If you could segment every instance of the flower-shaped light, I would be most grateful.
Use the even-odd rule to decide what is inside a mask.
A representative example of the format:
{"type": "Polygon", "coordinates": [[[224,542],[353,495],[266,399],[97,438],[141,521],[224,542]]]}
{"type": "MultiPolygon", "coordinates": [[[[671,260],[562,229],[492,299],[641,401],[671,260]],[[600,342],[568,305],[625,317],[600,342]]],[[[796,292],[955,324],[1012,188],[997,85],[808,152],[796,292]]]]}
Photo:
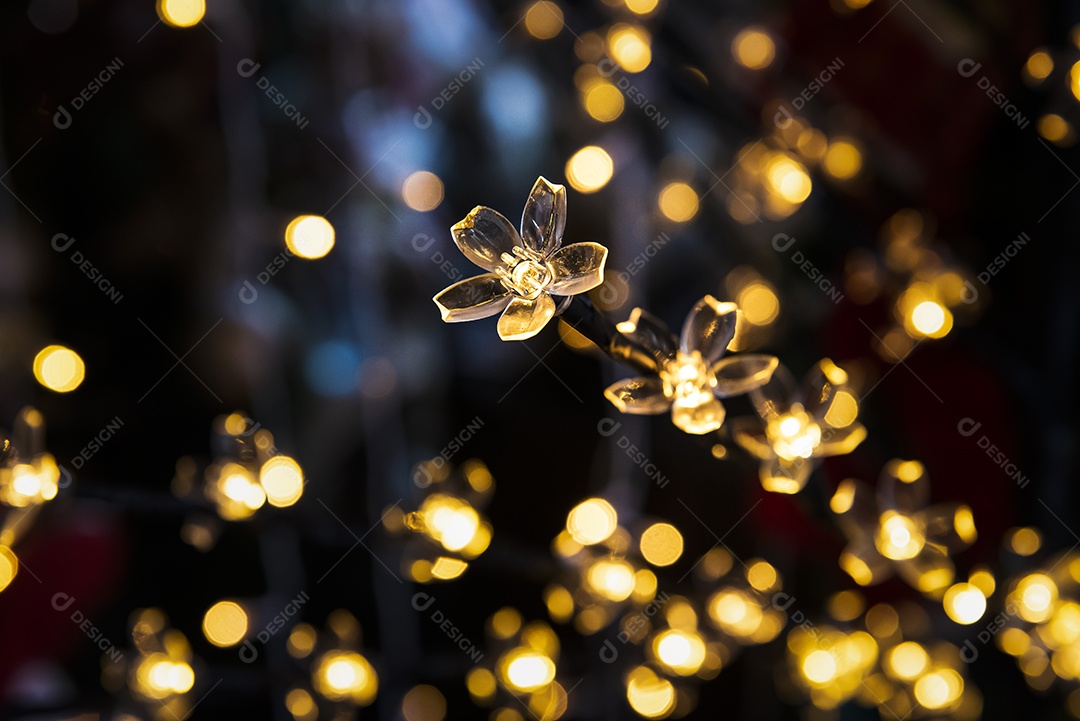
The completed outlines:
{"type": "Polygon", "coordinates": [[[853,479],[842,481],[829,504],[849,542],[841,554],[840,565],[860,586],[872,585],[884,580],[895,570],[910,585],[928,596],[939,598],[953,582],[956,570],[949,554],[967,549],[977,537],[973,516],[970,507],[957,503],[944,503],[927,507],[930,491],[924,468],[920,462],[894,459],[885,466],[880,479],[876,499],[867,485],[853,479]]]}
{"type": "Polygon", "coordinates": [[[777,358],[768,355],[748,354],[724,358],[728,345],[735,335],[738,309],[734,303],[721,303],[711,296],[705,296],[692,309],[683,326],[680,339],[676,339],[663,322],[640,308],[635,308],[628,321],[618,324],[619,335],[612,341],[612,354],[657,373],[656,377],[640,377],[619,381],[605,390],[605,395],[621,412],[635,414],[658,414],[670,410],[674,424],[686,433],[703,434],[719,430],[727,413],[719,399],[742,394],[759,387],[769,380],[778,364],[777,358]]]}
{"type": "Polygon", "coordinates": [[[765,490],[781,493],[796,493],[804,487],[814,465],[812,459],[850,453],[866,436],[865,428],[857,422],[858,404],[855,393],[847,384],[847,374],[829,359],[823,359],[808,373],[801,390],[795,390],[786,372],[776,373],[770,382],[752,393],[755,406],[764,423],[763,427],[756,424],[738,423],[733,437],[740,445],[762,461],[759,476],[765,490]]]}
{"type": "Polygon", "coordinates": [[[566,297],[583,293],[601,285],[608,251],[604,246],[589,241],[561,247],[566,218],[565,186],[553,184],[541,176],[534,185],[522,215],[519,233],[503,215],[488,207],[478,206],[450,229],[455,243],[468,259],[488,272],[459,282],[443,290],[433,298],[446,322],[470,321],[502,313],[498,323],[498,333],[503,340],[524,340],[537,334],[557,312],[554,296],[566,297]]]}
{"type": "Polygon", "coordinates": [[[159,608],[137,609],[132,615],[130,623],[132,640],[135,652],[130,658],[125,654],[123,663],[102,664],[108,687],[126,685],[131,696],[144,707],[148,717],[158,721],[186,717],[193,707],[192,692],[198,680],[195,668],[197,663],[193,656],[190,644],[182,632],[169,626],[168,618],[159,608]]]}

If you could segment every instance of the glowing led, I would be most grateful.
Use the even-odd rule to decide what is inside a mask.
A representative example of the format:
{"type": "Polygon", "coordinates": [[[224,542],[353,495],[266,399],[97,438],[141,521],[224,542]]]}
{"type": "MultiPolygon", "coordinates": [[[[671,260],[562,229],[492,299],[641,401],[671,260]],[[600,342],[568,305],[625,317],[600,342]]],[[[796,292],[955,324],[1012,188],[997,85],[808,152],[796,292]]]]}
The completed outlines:
{"type": "Polygon", "coordinates": [[[40,351],[33,360],[33,370],[36,380],[43,386],[53,391],[63,393],[75,390],[83,381],[85,377],[85,366],[83,360],[74,350],[58,345],[50,345],[40,351]]]}
{"type": "Polygon", "coordinates": [[[853,142],[845,140],[838,140],[829,144],[823,159],[823,166],[826,173],[835,178],[842,180],[847,180],[858,174],[862,166],[862,155],[858,148],[853,142]]]}
{"type": "Polygon", "coordinates": [[[1058,592],[1057,586],[1051,578],[1044,574],[1031,574],[1021,579],[1017,586],[1013,596],[1018,602],[1017,612],[1024,620],[1034,623],[1040,623],[1045,621],[1052,615],[1053,605],[1057,600],[1058,592]]]}
{"type": "Polygon", "coordinates": [[[317,259],[326,256],[335,245],[335,232],[333,227],[325,218],[315,215],[302,215],[293,219],[288,225],[285,232],[285,240],[287,248],[296,256],[307,259],[317,259]]]}
{"type": "Polygon", "coordinates": [[[946,591],[943,601],[944,609],[951,619],[957,623],[967,625],[974,623],[982,617],[986,610],[986,598],[980,589],[970,583],[960,583],[952,586],[946,591]]]}
{"type": "Polygon", "coordinates": [[[610,537],[617,527],[618,520],[616,511],[606,500],[599,498],[593,498],[580,503],[571,510],[567,519],[567,530],[575,542],[584,545],[591,545],[603,542],[610,537]]]}
{"type": "Polygon", "coordinates": [[[672,525],[665,523],[656,523],[645,530],[642,534],[640,541],[641,552],[646,561],[656,566],[667,566],[673,564],[683,553],[683,538],[679,531],[672,525]]]}
{"type": "Polygon", "coordinates": [[[629,563],[619,560],[600,560],[593,564],[589,569],[586,577],[589,585],[596,593],[609,600],[616,602],[622,601],[629,597],[635,588],[635,574],[629,563]]]}
{"type": "Polygon", "coordinates": [[[788,412],[769,421],[766,427],[766,434],[776,455],[786,460],[807,459],[813,456],[821,441],[821,429],[809,414],[796,404],[788,412]]]}
{"type": "Polygon", "coordinates": [[[2,591],[13,581],[17,574],[19,565],[17,557],[11,549],[5,545],[0,545],[0,591],[2,591]]]}
{"type": "Polygon", "coordinates": [[[369,705],[377,693],[378,678],[370,663],[360,654],[350,651],[330,651],[319,658],[312,671],[312,680],[316,690],[331,701],[343,701],[350,700],[361,705],[369,705]]]}
{"type": "Polygon", "coordinates": [[[826,686],[835,679],[838,670],[836,660],[832,653],[819,649],[810,653],[803,659],[802,666],[803,674],[810,683],[817,686],[826,686]]]}
{"type": "Polygon", "coordinates": [[[660,0],[624,0],[627,9],[636,14],[645,15],[652,12],[657,6],[660,0]]]}
{"type": "Polygon", "coordinates": [[[875,540],[878,551],[887,558],[894,560],[904,560],[913,558],[921,552],[925,543],[925,537],[923,531],[912,518],[893,512],[888,512],[882,516],[875,540]]]}
{"type": "Polygon", "coordinates": [[[506,665],[506,679],[509,686],[514,690],[525,692],[532,692],[548,686],[554,679],[556,669],[554,663],[549,657],[537,652],[519,649],[511,653],[506,665]]]}
{"type": "Polygon", "coordinates": [[[202,626],[204,634],[208,641],[216,646],[223,647],[233,646],[240,642],[246,634],[248,629],[248,616],[243,607],[232,601],[219,601],[209,608],[204,615],[202,626]]]}
{"type": "Polygon", "coordinates": [[[803,165],[786,154],[777,154],[766,164],[765,175],[768,185],[785,201],[792,204],[799,204],[806,200],[812,189],[812,182],[803,165]]]}
{"type": "Polygon", "coordinates": [[[963,691],[963,680],[955,670],[945,668],[929,673],[915,681],[914,692],[916,700],[923,706],[931,710],[944,708],[957,700],[963,691]]]}
{"type": "Polygon", "coordinates": [[[402,187],[402,197],[407,206],[416,211],[425,212],[433,210],[439,206],[444,196],[444,188],[441,179],[432,172],[421,170],[409,175],[405,180],[402,187]]]}
{"type": "Polygon", "coordinates": [[[611,122],[620,116],[624,109],[624,97],[621,91],[612,83],[605,81],[599,81],[593,83],[584,94],[584,106],[589,115],[600,122],[611,122]]]}
{"type": "Polygon", "coordinates": [[[526,30],[536,38],[544,40],[554,38],[561,30],[564,24],[564,18],[562,10],[556,3],[545,0],[541,0],[532,4],[525,13],[524,20],[526,30]]]}
{"type": "Polygon", "coordinates": [[[439,690],[433,686],[427,685],[418,685],[409,690],[405,695],[402,702],[402,715],[406,721],[441,721],[445,718],[447,708],[445,698],[439,690]]]}
{"type": "Polygon", "coordinates": [[[586,146],[575,153],[567,162],[565,172],[568,181],[574,189],[586,194],[596,192],[605,186],[612,177],[614,169],[612,158],[604,149],[597,146],[586,146]]]}
{"type": "Polygon", "coordinates": [[[682,182],[674,182],[667,185],[661,190],[658,200],[659,209],[664,216],[675,222],[686,222],[693,218],[698,211],[699,203],[697,194],[691,186],[682,182]]]}
{"type": "Polygon", "coordinates": [[[260,482],[270,505],[277,507],[287,507],[296,503],[303,493],[304,483],[303,471],[295,460],[287,456],[281,455],[268,459],[260,469],[260,482]]]}
{"type": "Polygon", "coordinates": [[[732,41],[731,49],[733,56],[738,63],[749,69],[758,70],[770,66],[775,56],[775,44],[771,37],[759,27],[749,27],[738,33],[732,41]]]}
{"type": "Polygon", "coordinates": [[[779,301],[776,294],[767,284],[760,282],[753,282],[741,289],[736,297],[736,303],[742,312],[742,318],[752,325],[763,326],[771,324],[779,314],[779,301]]]}
{"type": "Polygon", "coordinates": [[[609,30],[607,39],[610,56],[628,73],[637,73],[647,68],[651,61],[651,39],[649,34],[643,27],[618,23],[609,30]]]}
{"type": "Polygon", "coordinates": [[[665,718],[674,710],[676,702],[676,691],[670,681],[659,676],[647,667],[641,666],[634,669],[628,676],[626,696],[629,703],[635,712],[646,718],[653,719],[665,718]]]}
{"type": "Polygon", "coordinates": [[[159,0],[157,7],[160,19],[171,26],[183,28],[190,27],[198,23],[203,19],[206,9],[205,0],[159,0]]]}
{"type": "Polygon", "coordinates": [[[661,633],[653,640],[653,650],[660,662],[679,675],[686,676],[695,674],[701,667],[705,660],[706,652],[706,647],[700,636],[694,633],[671,629],[661,633]]]}

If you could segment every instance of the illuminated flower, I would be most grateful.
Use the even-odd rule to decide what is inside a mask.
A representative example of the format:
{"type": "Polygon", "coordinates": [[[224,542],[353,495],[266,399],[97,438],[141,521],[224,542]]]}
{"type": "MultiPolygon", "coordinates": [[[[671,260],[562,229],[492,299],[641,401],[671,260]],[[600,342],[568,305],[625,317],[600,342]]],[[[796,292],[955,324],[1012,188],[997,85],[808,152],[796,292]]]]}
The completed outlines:
{"type": "Polygon", "coordinates": [[[937,597],[954,581],[955,570],[949,554],[967,549],[977,537],[973,516],[970,507],[957,503],[944,503],[927,507],[930,491],[924,468],[920,462],[894,459],[887,464],[882,473],[875,498],[872,489],[862,482],[852,479],[842,481],[830,502],[831,510],[837,515],[841,528],[849,542],[841,554],[840,565],[860,585],[876,584],[891,576],[894,570],[910,585],[925,594],[937,597]]]}
{"type": "Polygon", "coordinates": [[[503,340],[524,340],[537,334],[557,312],[553,296],[573,296],[601,286],[608,251],[603,245],[590,242],[576,243],[560,248],[566,219],[566,196],[564,186],[552,184],[541,176],[533,187],[523,213],[519,233],[503,215],[488,207],[478,206],[451,229],[455,244],[468,259],[488,272],[459,282],[445,289],[433,298],[446,322],[469,321],[502,313],[498,323],[498,333],[503,340]]]}
{"type": "Polygon", "coordinates": [[[618,324],[619,334],[612,342],[613,354],[656,373],[657,377],[637,377],[618,382],[605,390],[605,395],[621,412],[635,414],[659,414],[670,409],[673,423],[686,433],[703,434],[720,429],[725,417],[725,409],[718,399],[742,394],[761,386],[769,380],[778,363],[774,356],[751,354],[722,358],[736,331],[737,307],[734,303],[721,303],[711,296],[706,296],[693,307],[685,322],[680,339],[676,339],[663,322],[639,308],[635,308],[628,321],[618,324]]]}
{"type": "Polygon", "coordinates": [[[811,459],[850,453],[866,436],[865,428],[857,422],[858,402],[853,391],[847,384],[847,374],[829,359],[823,359],[808,374],[800,390],[792,390],[793,384],[786,373],[778,373],[768,384],[753,392],[752,397],[764,424],[738,423],[733,437],[739,444],[762,461],[759,473],[762,485],[766,490],[783,493],[796,493],[804,487],[814,464],[811,459]]]}

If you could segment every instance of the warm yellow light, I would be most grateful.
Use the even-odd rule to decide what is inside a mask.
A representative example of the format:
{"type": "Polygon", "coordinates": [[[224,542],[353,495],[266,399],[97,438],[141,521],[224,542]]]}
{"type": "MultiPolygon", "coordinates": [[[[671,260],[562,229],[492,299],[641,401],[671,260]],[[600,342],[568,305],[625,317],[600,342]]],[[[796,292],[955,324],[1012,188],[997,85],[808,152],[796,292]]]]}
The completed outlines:
{"type": "Polygon", "coordinates": [[[635,584],[635,576],[632,566],[627,562],[620,560],[599,560],[589,568],[586,578],[591,589],[601,596],[611,601],[618,602],[625,600],[633,592],[635,584]]]}
{"type": "Polygon", "coordinates": [[[661,677],[645,666],[638,666],[627,677],[627,700],[634,711],[645,718],[654,719],[666,718],[674,710],[676,703],[676,692],[674,687],[668,680],[661,677]]]}
{"type": "Polygon", "coordinates": [[[494,675],[489,670],[479,667],[469,671],[466,676],[466,685],[469,692],[474,699],[482,702],[492,698],[496,691],[496,680],[494,675]]]}
{"type": "Polygon", "coordinates": [[[1017,611],[1024,620],[1034,623],[1042,623],[1052,616],[1053,606],[1057,599],[1058,593],[1057,586],[1051,578],[1044,574],[1030,574],[1022,579],[1018,584],[1013,596],[1018,603],[1017,611]]]}
{"type": "Polygon", "coordinates": [[[812,189],[812,182],[803,165],[789,156],[781,153],[773,156],[765,166],[765,177],[769,187],[785,201],[792,204],[799,204],[806,200],[812,189]]]}
{"type": "Polygon", "coordinates": [[[692,187],[682,182],[674,182],[665,186],[659,194],[658,203],[661,213],[670,220],[677,222],[686,222],[693,218],[698,211],[699,205],[698,196],[692,187]]]}
{"type": "Polygon", "coordinates": [[[984,596],[988,598],[994,593],[996,586],[996,581],[991,571],[985,567],[979,567],[970,574],[968,583],[980,590],[984,596]]]}
{"type": "Polygon", "coordinates": [[[700,636],[695,633],[669,629],[659,634],[653,641],[652,648],[658,660],[677,675],[688,676],[695,674],[701,667],[705,660],[706,654],[706,647],[700,636]]]}
{"type": "Polygon", "coordinates": [[[597,146],[586,146],[575,153],[568,161],[565,168],[565,173],[568,181],[574,189],[586,194],[596,192],[605,186],[611,179],[614,169],[612,158],[604,149],[597,146]]]}
{"type": "Polygon", "coordinates": [[[805,677],[812,685],[825,686],[831,683],[836,677],[838,669],[836,659],[831,652],[819,649],[808,654],[802,661],[802,670],[805,677]]]}
{"type": "Polygon", "coordinates": [[[317,707],[314,700],[309,692],[304,689],[298,688],[294,688],[287,693],[285,699],[286,706],[291,715],[298,721],[314,721],[317,717],[317,707]]]}
{"type": "Polygon", "coordinates": [[[929,665],[930,659],[925,649],[917,643],[912,641],[908,641],[897,645],[888,652],[886,658],[886,670],[892,675],[900,679],[910,681],[921,675],[929,665]]]}
{"type": "Polygon", "coordinates": [[[1042,542],[1041,536],[1037,529],[1027,527],[1023,527],[1013,531],[1008,541],[1010,547],[1013,552],[1021,556],[1029,556],[1035,553],[1041,548],[1042,542]]]}
{"type": "Polygon", "coordinates": [[[243,467],[236,464],[228,464],[219,482],[222,493],[230,500],[250,511],[257,510],[265,503],[265,491],[254,480],[243,467]]]}
{"type": "Polygon", "coordinates": [[[832,595],[828,602],[828,610],[830,615],[838,621],[851,621],[860,616],[865,608],[865,603],[862,595],[856,591],[845,590],[832,595]]]}
{"type": "Polygon", "coordinates": [[[564,23],[563,12],[556,3],[542,0],[532,4],[526,12],[524,19],[526,30],[536,38],[544,40],[554,38],[561,30],[564,23]]]}
{"type": "Polygon", "coordinates": [[[958,700],[963,691],[963,678],[954,670],[946,668],[926,674],[917,680],[914,687],[915,698],[921,705],[931,710],[943,708],[958,700]]]}
{"type": "Polygon", "coordinates": [[[310,655],[314,649],[317,638],[316,630],[309,624],[305,623],[300,623],[293,627],[289,634],[286,647],[289,654],[295,658],[305,658],[310,655]]]}
{"type": "Polygon", "coordinates": [[[268,459],[260,469],[260,482],[270,505],[277,507],[287,507],[296,503],[303,493],[304,483],[303,471],[295,460],[288,456],[280,455],[268,459]]]}
{"type": "Polygon", "coordinates": [[[339,650],[334,650],[322,655],[314,665],[312,676],[313,684],[318,692],[331,701],[344,701],[349,700],[360,705],[369,705],[377,693],[378,679],[374,670],[366,658],[356,652],[339,650]]]}
{"type": "Polygon", "coordinates": [[[731,46],[732,53],[736,61],[743,66],[753,70],[763,69],[771,64],[775,56],[775,44],[770,36],[760,28],[750,27],[743,30],[736,35],[731,46]]]}
{"type": "Polygon", "coordinates": [[[561,586],[551,586],[544,590],[543,598],[549,614],[553,620],[559,623],[566,623],[572,616],[575,607],[572,594],[565,588],[561,586]]]}
{"type": "Polygon", "coordinates": [[[533,692],[548,686],[554,679],[556,670],[554,662],[544,654],[528,650],[518,649],[511,652],[506,660],[505,673],[507,684],[513,690],[524,692],[533,692]]]}
{"type": "Polygon", "coordinates": [[[779,578],[776,570],[770,563],[760,560],[750,564],[746,572],[747,580],[754,589],[761,592],[766,592],[772,589],[778,582],[779,578]]]}
{"type": "Polygon", "coordinates": [[[1080,102],[1080,60],[1071,67],[1069,75],[1069,86],[1075,98],[1080,102]]]}
{"type": "Polygon", "coordinates": [[[858,174],[862,166],[862,156],[858,148],[853,142],[845,140],[838,140],[829,144],[823,160],[823,167],[830,176],[842,180],[847,180],[858,174]]]}
{"type": "Polygon", "coordinates": [[[997,637],[998,644],[1005,653],[1014,656],[1021,656],[1027,652],[1031,644],[1031,638],[1022,628],[1006,628],[997,637]]]}
{"type": "Polygon", "coordinates": [[[1070,138],[1072,131],[1072,127],[1064,118],[1059,115],[1050,113],[1042,116],[1037,120],[1037,130],[1040,136],[1051,142],[1066,145],[1070,144],[1070,138]]]}
{"type": "Polygon", "coordinates": [[[978,587],[969,583],[959,583],[952,586],[946,591],[943,601],[944,608],[949,617],[958,624],[967,625],[974,623],[980,619],[986,611],[987,603],[986,598],[978,587]]]}
{"type": "Polygon", "coordinates": [[[405,695],[402,702],[402,715],[406,721],[443,721],[447,710],[445,698],[438,689],[430,685],[418,685],[409,690],[405,695]]]}
{"type": "Polygon", "coordinates": [[[12,550],[8,547],[4,545],[0,545],[0,591],[3,591],[14,579],[18,571],[18,559],[12,550]]]}
{"type": "Polygon", "coordinates": [[[596,81],[584,92],[584,106],[589,115],[600,122],[611,122],[620,116],[624,109],[624,98],[622,92],[612,83],[605,81],[596,81]]]}
{"type": "Polygon", "coordinates": [[[164,654],[155,654],[147,659],[146,664],[145,680],[147,689],[153,698],[162,698],[170,694],[184,694],[193,687],[195,679],[193,670],[186,662],[170,662],[164,654]]]}
{"type": "Polygon", "coordinates": [[[431,570],[431,575],[435,578],[442,580],[450,580],[459,576],[468,568],[468,562],[458,559],[440,556],[432,565],[431,570]]]}
{"type": "Polygon", "coordinates": [[[779,314],[779,301],[774,291],[766,284],[762,282],[752,282],[739,291],[736,298],[736,303],[742,312],[742,318],[752,325],[763,326],[771,324],[779,314]]]}
{"type": "Polygon", "coordinates": [[[636,14],[645,15],[651,12],[657,7],[659,0],[624,0],[627,9],[636,14]]]}
{"type": "Polygon", "coordinates": [[[161,20],[172,26],[183,28],[192,26],[200,22],[206,13],[205,0],[159,0],[157,9],[161,20]]]}
{"type": "Polygon", "coordinates": [[[499,639],[506,639],[517,633],[521,628],[523,620],[521,614],[515,609],[511,607],[504,607],[492,615],[489,622],[492,634],[499,639]]]}
{"type": "Polygon", "coordinates": [[[607,37],[609,54],[626,72],[637,73],[647,68],[651,61],[651,38],[648,32],[642,27],[617,22],[610,30],[607,37]]]}
{"type": "Polygon", "coordinates": [[[720,590],[709,599],[707,610],[711,621],[720,629],[738,638],[745,638],[753,635],[761,625],[763,617],[763,613],[760,605],[749,597],[744,591],[731,588],[726,588],[720,590]]]}
{"type": "Polygon", "coordinates": [[[893,512],[888,512],[882,515],[879,528],[875,536],[875,541],[878,551],[887,558],[894,560],[904,560],[913,558],[921,552],[925,543],[925,536],[923,531],[915,521],[910,517],[893,512]]]}
{"type": "Polygon", "coordinates": [[[923,335],[935,338],[944,336],[952,326],[951,313],[939,303],[928,300],[920,303],[912,310],[911,323],[916,330],[923,335]]]}
{"type": "Polygon", "coordinates": [[[844,4],[851,9],[860,9],[865,7],[869,5],[872,0],[843,0],[844,4]]]}
{"type": "Polygon", "coordinates": [[[442,494],[433,494],[427,498],[421,506],[419,513],[428,534],[448,551],[455,552],[466,548],[480,529],[481,521],[478,513],[467,502],[454,497],[442,494]]]}
{"type": "Polygon", "coordinates": [[[788,412],[769,421],[766,428],[766,433],[774,452],[781,458],[789,461],[811,458],[821,441],[821,429],[809,414],[804,411],[800,405],[796,404],[788,412]]]}
{"type": "Polygon", "coordinates": [[[202,627],[205,636],[210,643],[219,647],[229,647],[237,644],[244,638],[248,629],[248,616],[244,608],[235,602],[231,601],[219,601],[209,608],[204,615],[202,627]]]}
{"type": "Polygon", "coordinates": [[[74,350],[58,345],[50,345],[40,351],[36,356],[33,362],[33,370],[36,380],[43,386],[53,391],[62,393],[74,390],[83,382],[85,375],[85,366],[83,360],[74,350]]]}
{"type": "Polygon", "coordinates": [[[566,527],[573,540],[582,545],[591,545],[603,542],[611,536],[616,530],[618,521],[617,513],[610,503],[600,498],[593,498],[582,502],[573,508],[568,515],[566,527]]]}
{"type": "Polygon", "coordinates": [[[425,212],[433,210],[439,206],[444,196],[444,188],[441,179],[432,172],[421,170],[409,175],[405,180],[402,187],[402,197],[407,206],[416,211],[425,212]]]}
{"type": "Polygon", "coordinates": [[[326,256],[335,245],[335,232],[333,227],[325,218],[315,215],[302,215],[293,219],[288,225],[285,232],[285,240],[288,250],[298,257],[309,259],[317,259],[326,256]]]}
{"type": "Polygon", "coordinates": [[[835,428],[842,428],[848,426],[856,420],[858,413],[858,402],[855,396],[850,392],[841,390],[837,392],[829,406],[824,418],[826,424],[835,428]]]}
{"type": "Polygon", "coordinates": [[[656,566],[667,566],[676,562],[683,553],[683,537],[673,525],[665,523],[656,523],[645,530],[642,534],[640,541],[641,552],[646,561],[656,566]]]}

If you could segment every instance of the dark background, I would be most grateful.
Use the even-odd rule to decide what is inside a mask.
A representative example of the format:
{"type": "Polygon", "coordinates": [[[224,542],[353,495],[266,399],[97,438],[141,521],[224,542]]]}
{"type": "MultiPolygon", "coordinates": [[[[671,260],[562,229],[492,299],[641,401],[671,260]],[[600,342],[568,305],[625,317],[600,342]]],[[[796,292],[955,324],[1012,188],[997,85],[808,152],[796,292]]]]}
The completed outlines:
{"type": "MultiPolygon", "coordinates": [[[[463,690],[468,661],[409,601],[415,587],[397,582],[368,551],[354,542],[329,509],[360,536],[396,501],[416,502],[411,465],[436,453],[476,416],[486,422],[457,459],[482,457],[496,478],[493,546],[459,581],[434,587],[439,606],[479,645],[485,617],[507,604],[542,619],[541,589],[558,574],[547,547],[573,505],[588,495],[617,496],[623,517],[666,517],[686,535],[687,554],[671,571],[677,579],[714,541],[687,506],[721,534],[765,498],[725,540],[741,555],[768,557],[806,611],[819,612],[826,594],[852,584],[834,562],[844,542],[824,514],[828,490],[849,474],[871,482],[892,456],[924,461],[938,500],[964,500],[973,507],[981,538],[957,565],[999,564],[1000,538],[1014,524],[1036,525],[1053,551],[1078,543],[1076,472],[1078,334],[1077,151],[1040,140],[1034,119],[1048,111],[1078,120],[1064,75],[1080,54],[1069,37],[1080,7],[1066,2],[875,2],[860,12],[839,13],[825,1],[664,3],[645,23],[653,34],[653,62],[635,79],[672,122],[661,131],[630,103],[614,124],[593,122],[576,101],[574,36],[627,15],[601,2],[561,3],[567,26],[554,40],[537,41],[518,24],[526,5],[507,2],[212,2],[204,23],[184,30],[159,24],[152,1],[33,2],[51,34],[32,24],[25,1],[0,6],[0,333],[0,425],[30,403],[46,414],[49,450],[65,464],[114,417],[124,426],[75,476],[16,549],[28,569],[0,597],[0,701],[13,719],[39,711],[54,719],[113,708],[99,681],[98,650],[48,602],[56,592],[70,593],[106,636],[124,648],[130,611],[158,605],[201,657],[196,698],[221,679],[194,717],[286,718],[281,696],[296,672],[271,654],[250,666],[202,639],[201,613],[220,597],[263,598],[267,608],[307,590],[303,618],[319,625],[333,608],[349,608],[363,624],[365,652],[380,669],[380,698],[361,717],[397,719],[403,692],[419,682],[439,686],[454,718],[483,718],[463,690]],[[861,368],[868,387],[889,372],[861,409],[870,437],[852,456],[827,463],[800,497],[765,496],[750,458],[734,448],[723,463],[662,417],[619,420],[672,483],[659,490],[594,428],[615,413],[600,391],[628,370],[559,345],[554,325],[523,345],[499,342],[492,321],[443,326],[429,298],[451,282],[430,255],[438,250],[466,277],[476,271],[454,248],[447,229],[477,203],[494,207],[515,221],[536,175],[564,183],[564,162],[579,146],[596,143],[613,153],[615,177],[596,195],[569,191],[568,240],[595,240],[610,247],[609,268],[623,268],[660,229],[673,239],[634,281],[634,299],[673,325],[735,265],[750,263],[779,290],[782,313],[767,349],[800,375],[822,356],[861,368]],[[888,304],[829,304],[769,242],[776,232],[790,233],[838,285],[848,251],[877,248],[881,222],[906,206],[935,219],[935,243],[974,275],[1022,231],[1032,242],[991,283],[992,296],[975,322],[921,347],[897,369],[876,356],[868,329],[887,322],[888,304]],[[735,151],[768,130],[767,102],[792,97],[836,56],[846,65],[806,109],[817,128],[860,139],[866,167],[856,183],[832,184],[815,175],[811,199],[789,219],[742,226],[727,216],[723,186],[707,193],[693,222],[667,227],[655,218],[655,194],[676,167],[703,193],[732,164],[735,151]],[[211,420],[236,408],[259,420],[303,466],[311,482],[296,508],[261,510],[251,522],[228,524],[213,551],[202,554],[179,539],[191,508],[168,491],[177,458],[210,459],[211,420]],[[292,260],[246,305],[237,294],[282,251],[285,223],[299,213],[325,214],[337,230],[337,246],[321,261],[292,260]],[[35,352],[53,341],[75,348],[87,362],[87,380],[72,394],[55,394],[35,384],[30,368],[35,352]],[[752,22],[769,27],[781,50],[770,69],[754,74],[736,67],[727,48],[732,32],[752,22]],[[445,200],[431,213],[412,212],[401,200],[401,181],[415,169],[432,170],[445,183],[445,200]],[[955,427],[968,416],[1032,479],[1023,490],[955,427]],[[422,130],[412,116],[477,57],[484,66],[422,130]],[[124,65],[61,131],[52,117],[116,57],[124,65]],[[1038,45],[1049,49],[1057,67],[1048,82],[1033,89],[1021,81],[1022,63],[1038,45]],[[989,76],[1032,123],[1021,130],[975,84],[989,76]],[[255,86],[268,76],[311,123],[300,129],[255,86]],[[75,249],[124,294],[115,305],[69,261],[75,249]],[[964,57],[983,63],[978,76],[964,79],[955,68],[964,57]],[[49,246],[57,232],[77,239],[66,254],[49,246]],[[235,70],[244,57],[262,64],[248,79],[235,70]],[[424,253],[411,242],[421,232],[436,239],[424,253]],[[699,67],[707,86],[684,71],[699,67]]],[[[701,690],[695,718],[800,718],[800,709],[773,690],[784,643],[753,649],[701,690]]],[[[618,670],[595,663],[600,639],[564,629],[560,677],[575,689],[567,719],[630,718],[618,670]]],[[[1011,659],[993,650],[967,670],[985,697],[985,718],[1064,718],[1060,692],[1034,697],[1011,659]]],[[[366,542],[396,572],[402,547],[376,527],[366,542]]],[[[894,580],[867,593],[871,601],[917,596],[894,580]]],[[[975,631],[942,622],[934,630],[957,645],[975,631]]],[[[844,717],[873,718],[877,711],[851,708],[844,717]]]]}

